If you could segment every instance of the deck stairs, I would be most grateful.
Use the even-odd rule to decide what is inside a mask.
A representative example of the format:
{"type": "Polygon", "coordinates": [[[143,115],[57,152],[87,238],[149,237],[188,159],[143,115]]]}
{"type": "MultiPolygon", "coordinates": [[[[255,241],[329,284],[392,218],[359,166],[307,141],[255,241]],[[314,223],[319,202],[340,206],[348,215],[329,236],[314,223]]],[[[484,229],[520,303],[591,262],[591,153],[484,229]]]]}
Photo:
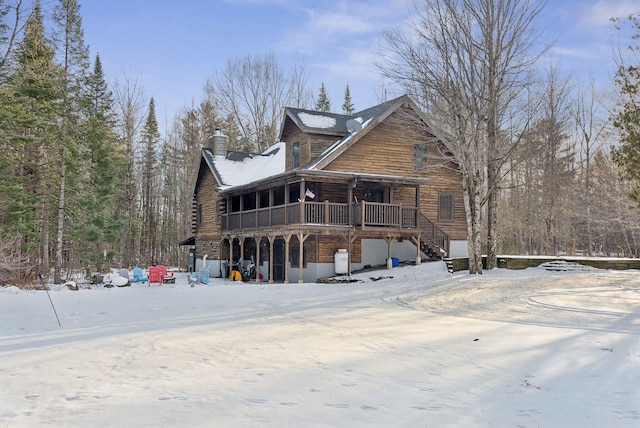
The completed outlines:
{"type": "Polygon", "coordinates": [[[418,227],[421,229],[420,250],[427,256],[428,260],[441,260],[449,256],[450,244],[449,236],[432,221],[420,212],[418,220],[418,227]]]}

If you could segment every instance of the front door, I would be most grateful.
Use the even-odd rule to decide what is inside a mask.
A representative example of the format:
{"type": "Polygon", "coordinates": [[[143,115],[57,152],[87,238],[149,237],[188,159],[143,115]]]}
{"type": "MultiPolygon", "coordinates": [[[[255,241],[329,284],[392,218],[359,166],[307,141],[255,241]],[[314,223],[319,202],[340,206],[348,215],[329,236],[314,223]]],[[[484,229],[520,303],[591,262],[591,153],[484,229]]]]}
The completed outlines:
{"type": "Polygon", "coordinates": [[[285,243],[283,239],[275,239],[273,247],[274,276],[273,280],[277,282],[283,282],[285,279],[285,243]]]}

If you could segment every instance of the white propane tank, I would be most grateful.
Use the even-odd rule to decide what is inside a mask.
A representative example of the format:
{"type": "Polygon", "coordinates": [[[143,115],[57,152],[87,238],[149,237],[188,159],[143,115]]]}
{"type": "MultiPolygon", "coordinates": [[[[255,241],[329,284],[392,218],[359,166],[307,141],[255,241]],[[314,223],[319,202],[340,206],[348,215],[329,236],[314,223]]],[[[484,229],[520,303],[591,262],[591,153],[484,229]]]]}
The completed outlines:
{"type": "Polygon", "coordinates": [[[348,253],[346,249],[338,249],[334,256],[335,268],[335,274],[348,274],[348,267],[349,257],[348,253]]]}

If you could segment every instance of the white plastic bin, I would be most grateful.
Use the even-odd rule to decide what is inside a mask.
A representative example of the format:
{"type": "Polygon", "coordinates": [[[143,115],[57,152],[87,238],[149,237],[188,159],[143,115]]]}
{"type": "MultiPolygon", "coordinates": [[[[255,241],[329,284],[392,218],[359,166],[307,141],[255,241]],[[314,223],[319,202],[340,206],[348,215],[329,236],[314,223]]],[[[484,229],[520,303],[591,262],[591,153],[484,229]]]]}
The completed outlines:
{"type": "Polygon", "coordinates": [[[349,255],[346,249],[340,249],[334,254],[335,272],[336,275],[343,274],[348,274],[349,255]]]}

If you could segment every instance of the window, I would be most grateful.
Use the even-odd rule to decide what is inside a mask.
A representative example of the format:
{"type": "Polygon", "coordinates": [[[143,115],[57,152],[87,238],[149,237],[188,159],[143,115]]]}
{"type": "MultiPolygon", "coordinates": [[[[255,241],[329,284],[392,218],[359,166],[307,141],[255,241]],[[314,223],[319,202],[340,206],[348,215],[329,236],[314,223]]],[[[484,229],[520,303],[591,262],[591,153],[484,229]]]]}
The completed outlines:
{"type": "MultiPolygon", "coordinates": [[[[299,246],[298,248],[294,247],[290,247],[290,261],[291,267],[300,267],[299,252],[299,246]]],[[[306,265],[306,252],[303,247],[303,254],[302,267],[304,268],[306,265]]]]}
{"type": "Polygon", "coordinates": [[[382,189],[371,189],[369,193],[366,196],[366,200],[369,202],[384,203],[385,201],[384,194],[384,190],[382,189]]]}
{"type": "Polygon", "coordinates": [[[428,145],[425,143],[418,143],[414,144],[413,153],[413,168],[414,172],[427,171],[428,163],[428,145]]]}
{"type": "Polygon", "coordinates": [[[447,221],[448,220],[453,220],[454,216],[453,215],[453,195],[448,193],[441,193],[439,196],[439,220],[447,221]]]}
{"type": "Polygon", "coordinates": [[[202,215],[202,205],[200,202],[197,207],[197,224],[198,226],[202,225],[202,220],[203,222],[202,215]]]}
{"type": "Polygon", "coordinates": [[[292,154],[292,169],[299,168],[300,166],[300,142],[295,142],[293,143],[292,154]]]}

